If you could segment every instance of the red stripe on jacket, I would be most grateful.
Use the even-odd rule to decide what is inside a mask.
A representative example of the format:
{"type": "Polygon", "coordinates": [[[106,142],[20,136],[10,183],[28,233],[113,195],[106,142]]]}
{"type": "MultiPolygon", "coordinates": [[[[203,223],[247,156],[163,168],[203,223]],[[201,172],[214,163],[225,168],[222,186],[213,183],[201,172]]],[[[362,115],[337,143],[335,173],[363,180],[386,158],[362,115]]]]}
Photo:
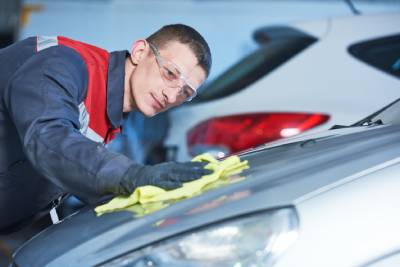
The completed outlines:
{"type": "Polygon", "coordinates": [[[105,143],[111,141],[120,130],[120,128],[113,128],[107,116],[107,83],[109,59],[109,54],[106,50],[84,43],[60,36],[58,36],[58,44],[72,48],[81,55],[87,67],[88,73],[87,95],[84,101],[84,104],[89,114],[89,128],[90,128],[103,138],[105,143]]]}

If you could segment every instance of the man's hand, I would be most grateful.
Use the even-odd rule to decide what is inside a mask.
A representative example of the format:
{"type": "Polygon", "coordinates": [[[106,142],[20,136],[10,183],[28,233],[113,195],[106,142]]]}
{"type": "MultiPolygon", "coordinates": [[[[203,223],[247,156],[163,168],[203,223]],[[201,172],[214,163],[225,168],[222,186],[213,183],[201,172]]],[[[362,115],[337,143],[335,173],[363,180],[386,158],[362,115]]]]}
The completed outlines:
{"type": "Polygon", "coordinates": [[[118,192],[120,194],[127,195],[132,193],[134,189],[140,186],[151,185],[163,188],[168,190],[177,188],[183,185],[182,184],[199,178],[205,175],[212,173],[212,171],[204,168],[207,164],[203,162],[187,162],[183,163],[173,162],[167,162],[151,166],[134,166],[122,180],[118,192]]]}

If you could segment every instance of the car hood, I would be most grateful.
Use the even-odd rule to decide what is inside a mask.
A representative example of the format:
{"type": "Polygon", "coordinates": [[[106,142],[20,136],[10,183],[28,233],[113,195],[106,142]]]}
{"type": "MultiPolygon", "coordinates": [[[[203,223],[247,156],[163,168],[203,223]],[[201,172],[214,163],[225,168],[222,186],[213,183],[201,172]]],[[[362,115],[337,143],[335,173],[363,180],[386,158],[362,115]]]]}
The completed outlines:
{"type": "Polygon", "coordinates": [[[163,239],[231,217],[264,210],[286,206],[294,206],[306,199],[344,181],[348,181],[349,177],[358,177],[373,167],[398,158],[400,153],[400,125],[370,125],[333,130],[317,135],[310,135],[306,138],[286,140],[280,144],[250,151],[241,155],[241,158],[249,161],[250,169],[243,173],[247,178],[241,182],[213,190],[187,200],[178,202],[166,208],[140,218],[135,218],[131,212],[117,212],[96,216],[93,207],[87,207],[59,223],[48,228],[23,245],[14,255],[17,266],[74,266],[79,265],[92,266],[163,239]]]}

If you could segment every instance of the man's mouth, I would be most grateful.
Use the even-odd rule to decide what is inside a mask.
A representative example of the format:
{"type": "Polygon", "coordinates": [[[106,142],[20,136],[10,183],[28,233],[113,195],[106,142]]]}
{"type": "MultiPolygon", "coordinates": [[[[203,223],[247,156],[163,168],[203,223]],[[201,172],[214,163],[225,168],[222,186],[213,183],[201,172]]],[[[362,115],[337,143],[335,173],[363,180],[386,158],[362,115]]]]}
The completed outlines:
{"type": "Polygon", "coordinates": [[[159,101],[151,92],[151,95],[154,101],[153,102],[154,105],[153,106],[158,109],[160,110],[164,109],[165,105],[163,105],[161,101],[159,101]]]}

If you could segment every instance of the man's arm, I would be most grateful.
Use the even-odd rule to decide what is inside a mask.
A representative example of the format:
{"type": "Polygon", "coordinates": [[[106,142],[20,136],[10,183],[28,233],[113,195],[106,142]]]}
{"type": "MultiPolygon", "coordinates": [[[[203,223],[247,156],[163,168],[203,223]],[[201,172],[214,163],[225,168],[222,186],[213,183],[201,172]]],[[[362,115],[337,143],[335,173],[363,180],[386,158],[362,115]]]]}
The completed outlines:
{"type": "Polygon", "coordinates": [[[7,89],[5,101],[12,119],[17,129],[26,154],[33,165],[41,173],[56,184],[79,196],[90,198],[107,193],[111,193],[108,188],[116,183],[134,163],[125,156],[108,151],[102,144],[91,141],[82,135],[79,131],[79,116],[78,103],[85,93],[87,72],[85,64],[78,54],[69,48],[60,46],[49,48],[29,59],[14,76],[7,89]]]}
{"type": "Polygon", "coordinates": [[[84,98],[87,72],[84,62],[76,52],[69,48],[60,46],[48,48],[28,60],[13,77],[6,91],[4,100],[10,115],[16,127],[28,159],[39,172],[54,183],[77,196],[87,200],[95,199],[101,195],[110,193],[117,194],[129,194],[138,186],[150,184],[170,189],[180,186],[184,182],[195,179],[210,172],[203,169],[204,164],[198,163],[165,163],[153,166],[145,166],[135,163],[125,156],[107,150],[101,143],[97,143],[87,138],[80,133],[78,102],[84,98]]]}

